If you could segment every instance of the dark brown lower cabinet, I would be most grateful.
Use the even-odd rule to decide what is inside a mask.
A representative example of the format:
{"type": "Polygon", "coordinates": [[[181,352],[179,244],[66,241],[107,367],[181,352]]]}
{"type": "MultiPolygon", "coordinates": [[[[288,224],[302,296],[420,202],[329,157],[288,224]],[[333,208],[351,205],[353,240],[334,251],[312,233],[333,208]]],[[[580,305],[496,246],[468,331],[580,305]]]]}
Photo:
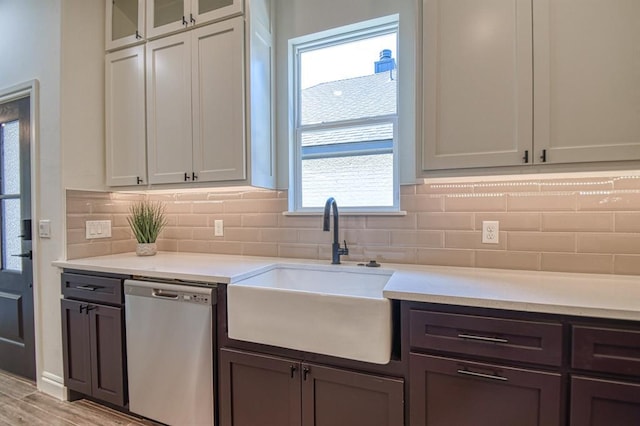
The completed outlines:
{"type": "Polygon", "coordinates": [[[63,345],[65,385],[71,390],[123,407],[126,403],[124,379],[123,328],[123,308],[79,301],[63,299],[61,302],[62,312],[63,345]]]}
{"type": "Polygon", "coordinates": [[[562,378],[560,374],[474,362],[457,359],[410,353],[410,426],[417,426],[547,426],[559,425],[563,423],[561,406],[562,394],[562,378]]]}
{"type": "Polygon", "coordinates": [[[378,426],[399,426],[404,425],[403,380],[377,376],[276,357],[228,349],[220,349],[220,422],[222,426],[353,426],[357,425],[378,426]]]}
{"type": "Polygon", "coordinates": [[[640,425],[640,384],[626,382],[574,376],[571,380],[571,402],[570,425],[575,426],[587,425],[592,426],[635,426],[640,425]]]}

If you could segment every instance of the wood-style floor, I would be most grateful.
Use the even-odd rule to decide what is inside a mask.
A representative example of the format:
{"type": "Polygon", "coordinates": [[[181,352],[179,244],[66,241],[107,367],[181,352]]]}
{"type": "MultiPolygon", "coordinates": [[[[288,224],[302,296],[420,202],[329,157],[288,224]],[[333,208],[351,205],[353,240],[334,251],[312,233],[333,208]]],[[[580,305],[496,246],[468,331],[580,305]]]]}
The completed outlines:
{"type": "Polygon", "coordinates": [[[38,391],[34,383],[7,373],[0,370],[0,426],[26,425],[31,426],[123,426],[146,426],[150,424],[87,400],[80,400],[72,402],[61,401],[38,391]]]}

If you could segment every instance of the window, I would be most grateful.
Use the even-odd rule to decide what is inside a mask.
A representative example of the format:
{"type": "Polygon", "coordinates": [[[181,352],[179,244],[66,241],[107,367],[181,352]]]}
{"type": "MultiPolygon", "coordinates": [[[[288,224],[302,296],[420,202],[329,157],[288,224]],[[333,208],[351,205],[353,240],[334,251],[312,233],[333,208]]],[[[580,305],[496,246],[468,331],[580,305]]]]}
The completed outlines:
{"type": "Polygon", "coordinates": [[[362,212],[398,211],[397,134],[398,77],[396,60],[398,26],[397,15],[374,23],[364,23],[315,35],[303,37],[290,42],[294,92],[292,168],[290,191],[290,211],[317,211],[323,207],[327,198],[333,196],[342,210],[362,212]]]}

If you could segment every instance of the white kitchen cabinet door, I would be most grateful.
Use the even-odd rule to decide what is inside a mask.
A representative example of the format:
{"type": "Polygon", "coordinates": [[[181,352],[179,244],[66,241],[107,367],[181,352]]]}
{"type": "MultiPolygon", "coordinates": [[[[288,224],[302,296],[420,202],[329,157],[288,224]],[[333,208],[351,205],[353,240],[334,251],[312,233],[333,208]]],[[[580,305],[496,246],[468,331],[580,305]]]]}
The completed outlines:
{"type": "Polygon", "coordinates": [[[640,159],[640,0],[535,0],[533,4],[534,46],[534,99],[535,111],[534,146],[538,163],[545,149],[547,163],[562,163],[640,159]]]}
{"type": "Polygon", "coordinates": [[[144,46],[137,46],[111,53],[106,55],[105,68],[105,122],[107,186],[126,186],[146,183],[146,161],[145,104],[145,53],[144,46]]]}
{"type": "Polygon", "coordinates": [[[243,10],[243,0],[191,0],[190,20],[193,16],[193,25],[199,25],[208,22],[212,22],[242,14],[243,10]]]}
{"type": "Polygon", "coordinates": [[[246,180],[246,166],[244,81],[244,50],[243,17],[239,17],[195,29],[191,32],[192,36],[193,138],[193,161],[195,173],[198,181],[246,180]]]}
{"type": "Polygon", "coordinates": [[[172,183],[190,181],[193,172],[192,163],[191,58],[191,33],[181,33],[173,36],[163,38],[147,43],[147,65],[146,69],[147,83],[147,104],[148,160],[149,182],[153,184],[164,183],[172,183]]]}
{"type": "Polygon", "coordinates": [[[148,39],[157,37],[186,29],[191,25],[189,15],[191,7],[191,0],[147,0],[146,5],[146,9],[147,37],[148,39]]]}
{"type": "Polygon", "coordinates": [[[482,167],[523,164],[526,150],[531,156],[532,133],[532,45],[531,0],[423,0],[423,135],[422,166],[424,170],[482,167]]]}
{"type": "Polygon", "coordinates": [[[145,36],[145,4],[144,0],[106,0],[105,41],[107,51],[142,42],[145,36]]]}
{"type": "Polygon", "coordinates": [[[248,63],[246,67],[248,80],[247,95],[250,113],[247,114],[248,126],[248,140],[250,148],[250,172],[252,185],[266,188],[275,186],[276,166],[275,127],[273,121],[273,115],[275,100],[273,95],[275,91],[273,53],[273,39],[270,29],[269,6],[268,2],[255,0],[248,5],[249,30],[247,34],[248,39],[246,44],[248,63]]]}

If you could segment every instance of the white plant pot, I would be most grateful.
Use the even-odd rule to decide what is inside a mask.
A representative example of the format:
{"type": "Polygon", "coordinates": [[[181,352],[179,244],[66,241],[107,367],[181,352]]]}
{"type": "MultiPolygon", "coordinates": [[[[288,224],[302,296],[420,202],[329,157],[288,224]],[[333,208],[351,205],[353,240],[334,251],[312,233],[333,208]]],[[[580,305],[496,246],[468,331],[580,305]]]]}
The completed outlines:
{"type": "Polygon", "coordinates": [[[136,254],[139,256],[152,256],[156,254],[157,252],[157,244],[155,243],[138,243],[136,249],[136,254]]]}

